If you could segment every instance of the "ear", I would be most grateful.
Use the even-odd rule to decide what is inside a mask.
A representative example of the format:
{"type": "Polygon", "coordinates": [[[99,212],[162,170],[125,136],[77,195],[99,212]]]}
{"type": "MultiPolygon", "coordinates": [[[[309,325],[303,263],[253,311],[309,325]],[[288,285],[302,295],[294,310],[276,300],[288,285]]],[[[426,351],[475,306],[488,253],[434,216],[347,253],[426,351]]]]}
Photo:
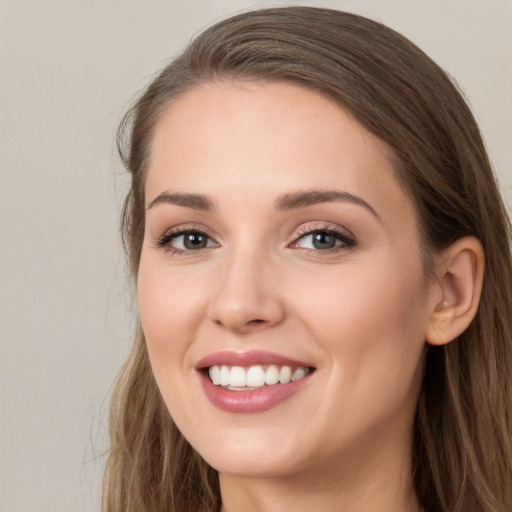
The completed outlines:
{"type": "Polygon", "coordinates": [[[455,242],[438,256],[436,269],[437,281],[433,286],[432,301],[432,309],[428,322],[426,332],[426,342],[432,345],[440,345],[447,344],[458,336],[469,326],[477,311],[482,287],[484,268],[484,253],[481,243],[474,237],[464,237],[455,242]]]}

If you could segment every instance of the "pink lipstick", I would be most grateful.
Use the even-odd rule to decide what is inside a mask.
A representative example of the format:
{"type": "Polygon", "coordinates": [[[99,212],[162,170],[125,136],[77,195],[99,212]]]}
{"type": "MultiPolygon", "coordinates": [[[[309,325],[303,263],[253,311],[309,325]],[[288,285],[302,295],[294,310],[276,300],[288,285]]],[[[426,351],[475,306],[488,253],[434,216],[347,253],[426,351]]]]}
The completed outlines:
{"type": "Polygon", "coordinates": [[[315,369],[309,363],[293,359],[268,352],[261,351],[239,352],[226,351],[216,353],[203,358],[195,367],[206,395],[212,404],[224,411],[235,413],[249,413],[262,412],[274,407],[299,391],[306,385],[315,369]]]}

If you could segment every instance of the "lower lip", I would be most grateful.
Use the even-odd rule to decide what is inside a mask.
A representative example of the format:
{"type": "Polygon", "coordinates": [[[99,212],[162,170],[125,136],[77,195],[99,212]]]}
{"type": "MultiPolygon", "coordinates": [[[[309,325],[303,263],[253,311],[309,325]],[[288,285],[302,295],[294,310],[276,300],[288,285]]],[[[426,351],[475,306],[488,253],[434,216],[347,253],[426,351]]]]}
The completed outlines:
{"type": "Polygon", "coordinates": [[[251,391],[233,391],[214,384],[204,375],[200,373],[201,382],[206,395],[212,404],[223,411],[233,413],[254,413],[263,412],[272,408],[278,405],[292,396],[302,389],[308,382],[312,374],[311,373],[301,379],[285,384],[278,384],[251,391]]]}

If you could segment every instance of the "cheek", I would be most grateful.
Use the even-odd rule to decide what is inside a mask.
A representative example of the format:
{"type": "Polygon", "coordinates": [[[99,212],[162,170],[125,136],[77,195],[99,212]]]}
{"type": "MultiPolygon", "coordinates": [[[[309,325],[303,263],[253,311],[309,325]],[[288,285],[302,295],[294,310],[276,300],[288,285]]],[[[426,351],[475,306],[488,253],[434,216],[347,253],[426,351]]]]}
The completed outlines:
{"type": "Polygon", "coordinates": [[[387,272],[369,271],[363,273],[351,272],[332,280],[323,287],[323,300],[310,301],[307,324],[312,336],[323,349],[325,366],[328,371],[330,385],[325,388],[333,391],[334,399],[318,406],[317,414],[325,419],[325,423],[338,426],[332,431],[332,440],[338,439],[337,428],[342,428],[348,438],[367,435],[373,437],[383,425],[401,425],[408,429],[415,410],[421,380],[424,349],[424,330],[423,285],[416,272],[392,273],[388,267],[387,272]]]}
{"type": "Polygon", "coordinates": [[[137,299],[140,319],[144,333],[152,370],[163,399],[174,420],[177,425],[188,425],[194,422],[194,404],[198,399],[192,388],[183,385],[184,379],[191,375],[194,360],[190,356],[200,319],[205,316],[204,299],[204,290],[200,286],[201,282],[190,275],[188,279],[184,279],[179,269],[162,266],[160,262],[152,262],[143,256],[138,274],[137,299]]]}
{"type": "Polygon", "coordinates": [[[179,364],[185,364],[184,355],[192,340],[195,327],[205,315],[203,283],[192,275],[186,279],[180,278],[180,269],[171,269],[161,264],[152,264],[151,260],[143,255],[139,271],[137,287],[137,299],[140,318],[154,371],[156,375],[159,368],[179,364]]]}
{"type": "Polygon", "coordinates": [[[424,347],[425,317],[425,290],[421,267],[417,266],[397,268],[396,264],[383,263],[362,269],[347,269],[303,287],[304,291],[301,296],[302,307],[308,328],[324,351],[326,359],[346,385],[354,389],[364,382],[373,387],[379,383],[388,388],[395,385],[404,389],[415,378],[424,347]]]}

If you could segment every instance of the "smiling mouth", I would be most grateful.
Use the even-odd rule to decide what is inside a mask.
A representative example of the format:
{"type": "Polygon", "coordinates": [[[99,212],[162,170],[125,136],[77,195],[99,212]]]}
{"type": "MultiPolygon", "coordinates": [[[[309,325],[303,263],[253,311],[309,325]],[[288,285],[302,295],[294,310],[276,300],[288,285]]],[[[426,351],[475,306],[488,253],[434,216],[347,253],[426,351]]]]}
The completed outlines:
{"type": "Polygon", "coordinates": [[[314,371],[314,368],[303,366],[294,367],[286,365],[281,366],[272,364],[270,365],[255,365],[247,367],[240,366],[214,365],[206,369],[210,381],[215,385],[231,391],[248,391],[257,390],[273,386],[288,384],[302,379],[314,371]]]}
{"type": "Polygon", "coordinates": [[[200,377],[200,381],[205,395],[212,404],[223,412],[239,414],[254,413],[261,413],[271,409],[286,401],[306,387],[311,380],[312,374],[316,373],[316,368],[304,361],[296,360],[282,355],[264,351],[253,350],[245,352],[227,351],[216,352],[205,357],[198,362],[195,369],[200,377]]]}

